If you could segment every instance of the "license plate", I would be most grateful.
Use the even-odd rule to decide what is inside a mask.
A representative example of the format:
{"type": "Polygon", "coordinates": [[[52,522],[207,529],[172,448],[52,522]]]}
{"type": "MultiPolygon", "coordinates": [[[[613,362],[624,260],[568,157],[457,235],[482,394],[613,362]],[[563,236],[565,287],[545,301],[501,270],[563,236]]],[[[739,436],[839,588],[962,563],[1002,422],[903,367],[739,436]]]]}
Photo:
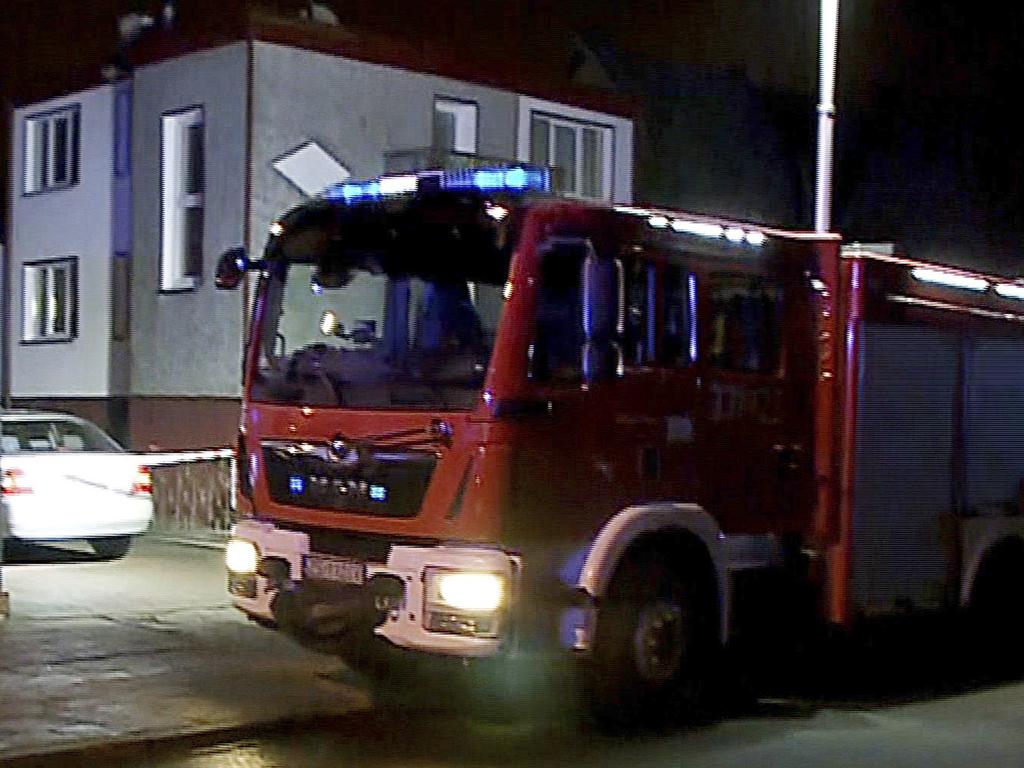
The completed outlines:
{"type": "Polygon", "coordinates": [[[352,585],[364,585],[366,578],[366,564],[360,561],[321,555],[308,555],[305,560],[304,573],[304,578],[311,579],[327,580],[352,585]]]}

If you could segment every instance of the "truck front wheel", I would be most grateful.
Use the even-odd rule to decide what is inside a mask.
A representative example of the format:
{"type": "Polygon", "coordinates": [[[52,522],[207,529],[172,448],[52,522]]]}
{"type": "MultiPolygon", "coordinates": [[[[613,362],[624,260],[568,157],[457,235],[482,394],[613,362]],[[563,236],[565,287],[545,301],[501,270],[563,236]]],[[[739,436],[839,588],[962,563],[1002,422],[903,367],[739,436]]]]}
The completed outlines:
{"type": "Polygon", "coordinates": [[[630,557],[620,567],[600,608],[587,686],[592,711],[600,722],[610,726],[661,725],[694,715],[698,710],[713,660],[716,639],[706,588],[696,574],[669,561],[665,554],[653,550],[630,557]]]}

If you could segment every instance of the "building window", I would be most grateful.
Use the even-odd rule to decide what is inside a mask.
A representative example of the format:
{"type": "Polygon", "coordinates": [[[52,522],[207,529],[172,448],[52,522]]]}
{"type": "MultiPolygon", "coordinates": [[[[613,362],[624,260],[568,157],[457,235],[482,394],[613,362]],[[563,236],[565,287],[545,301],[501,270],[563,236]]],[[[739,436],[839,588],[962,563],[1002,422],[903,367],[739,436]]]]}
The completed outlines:
{"type": "Polygon", "coordinates": [[[162,226],[160,288],[164,291],[177,291],[194,289],[201,279],[203,266],[204,175],[204,116],[202,106],[162,115],[162,153],[161,172],[162,194],[162,226]]]}
{"type": "Polygon", "coordinates": [[[24,194],[32,194],[66,188],[75,185],[78,180],[80,120],[78,106],[74,105],[41,115],[28,117],[25,122],[24,194]]]}
{"type": "Polygon", "coordinates": [[[27,263],[23,267],[23,341],[31,343],[71,341],[77,333],[77,259],[72,257],[27,263]]]}
{"type": "Polygon", "coordinates": [[[612,186],[612,150],[613,128],[581,122],[546,114],[532,113],[530,127],[530,161],[538,165],[549,166],[554,170],[553,185],[556,192],[565,195],[594,199],[610,199],[612,186]]]}
{"type": "Polygon", "coordinates": [[[467,154],[477,154],[477,132],[478,108],[476,103],[446,98],[436,98],[434,106],[433,129],[433,147],[451,152],[467,154]]]}

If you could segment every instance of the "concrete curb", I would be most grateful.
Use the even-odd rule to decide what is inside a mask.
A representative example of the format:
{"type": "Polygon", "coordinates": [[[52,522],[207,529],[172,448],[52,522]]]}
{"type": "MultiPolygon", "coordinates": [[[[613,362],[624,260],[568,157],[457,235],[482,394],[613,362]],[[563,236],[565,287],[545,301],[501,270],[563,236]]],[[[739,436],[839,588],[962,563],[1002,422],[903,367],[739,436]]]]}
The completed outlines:
{"type": "Polygon", "coordinates": [[[152,531],[145,534],[147,538],[164,542],[187,546],[218,550],[223,550],[226,545],[228,535],[224,533],[223,537],[194,537],[186,534],[152,531]]]}
{"type": "Polygon", "coordinates": [[[31,753],[6,757],[0,756],[0,768],[69,768],[73,766],[120,765],[145,765],[159,755],[172,751],[182,751],[270,735],[282,735],[299,729],[320,728],[346,723],[369,714],[370,710],[357,710],[347,714],[312,713],[304,716],[288,716],[249,723],[152,736],[129,737],[107,741],[93,741],[31,753]]]}

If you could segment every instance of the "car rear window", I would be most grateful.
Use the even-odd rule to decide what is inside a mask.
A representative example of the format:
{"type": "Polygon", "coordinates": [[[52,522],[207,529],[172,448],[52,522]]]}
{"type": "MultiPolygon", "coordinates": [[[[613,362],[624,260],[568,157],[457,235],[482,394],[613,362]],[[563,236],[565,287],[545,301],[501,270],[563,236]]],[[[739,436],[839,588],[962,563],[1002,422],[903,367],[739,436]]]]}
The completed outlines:
{"type": "Polygon", "coordinates": [[[16,421],[6,420],[0,423],[0,452],[7,454],[20,453],[66,452],[121,452],[121,448],[98,428],[85,422],[58,420],[35,420],[16,421]]]}

